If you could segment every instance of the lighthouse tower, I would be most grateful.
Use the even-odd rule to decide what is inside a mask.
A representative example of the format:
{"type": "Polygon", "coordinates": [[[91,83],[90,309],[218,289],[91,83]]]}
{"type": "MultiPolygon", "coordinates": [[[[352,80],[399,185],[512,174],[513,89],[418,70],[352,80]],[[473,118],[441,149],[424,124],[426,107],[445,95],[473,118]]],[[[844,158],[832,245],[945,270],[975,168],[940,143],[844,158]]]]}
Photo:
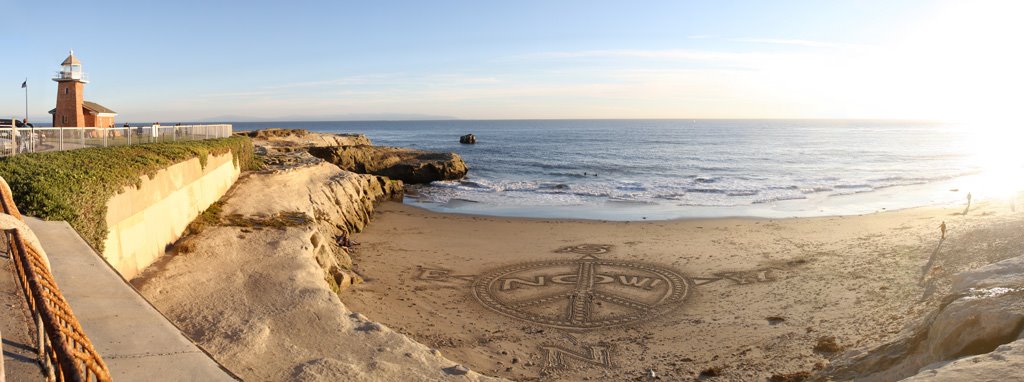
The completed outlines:
{"type": "Polygon", "coordinates": [[[74,55],[72,50],[69,55],[61,64],[61,69],[53,80],[58,82],[58,90],[56,106],[53,116],[53,127],[86,127],[83,105],[83,100],[84,85],[88,82],[83,72],[81,63],[74,55]]]}
{"type": "Polygon", "coordinates": [[[74,55],[72,50],[69,55],[61,64],[61,69],[53,79],[58,85],[58,91],[56,103],[56,108],[49,111],[53,116],[53,127],[113,127],[116,112],[97,103],[84,100],[84,85],[89,82],[82,70],[82,64],[74,55]]]}

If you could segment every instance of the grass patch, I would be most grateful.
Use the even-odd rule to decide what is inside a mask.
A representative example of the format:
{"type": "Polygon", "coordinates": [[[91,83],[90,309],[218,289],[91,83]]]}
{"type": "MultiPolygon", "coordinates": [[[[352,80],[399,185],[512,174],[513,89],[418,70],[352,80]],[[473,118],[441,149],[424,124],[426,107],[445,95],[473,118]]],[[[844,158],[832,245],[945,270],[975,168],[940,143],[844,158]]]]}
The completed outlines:
{"type": "Polygon", "coordinates": [[[235,134],[248,136],[252,138],[262,139],[281,138],[292,136],[299,137],[303,137],[307,135],[309,131],[302,129],[265,128],[260,130],[248,131],[235,133],[235,134]]]}
{"type": "Polygon", "coordinates": [[[313,223],[315,221],[303,212],[293,211],[295,212],[283,212],[267,216],[243,216],[239,214],[234,214],[223,217],[219,220],[221,225],[248,228],[259,230],[266,228],[273,228],[283,230],[288,227],[301,226],[313,223]]]}
{"type": "Polygon", "coordinates": [[[769,378],[769,382],[801,382],[809,380],[811,376],[811,373],[807,371],[801,371],[797,372],[778,374],[773,375],[769,378]]]}
{"type": "Polygon", "coordinates": [[[818,338],[817,342],[813,348],[814,351],[820,353],[831,354],[836,353],[844,349],[838,344],[836,338],[833,336],[823,336],[818,338]]]}
{"type": "Polygon", "coordinates": [[[140,187],[143,174],[152,178],[159,170],[197,157],[204,168],[209,155],[232,154],[234,164],[243,171],[255,169],[258,163],[255,157],[252,142],[248,137],[235,136],[221,139],[157,143],[100,148],[88,148],[69,151],[21,154],[0,159],[0,174],[10,185],[18,208],[22,213],[48,220],[66,220],[98,252],[102,253],[108,230],[106,223],[106,202],[129,186],[140,187]]]}
{"type": "Polygon", "coordinates": [[[724,367],[720,366],[712,366],[701,371],[698,378],[713,378],[718,377],[722,375],[724,371],[724,367]]]}

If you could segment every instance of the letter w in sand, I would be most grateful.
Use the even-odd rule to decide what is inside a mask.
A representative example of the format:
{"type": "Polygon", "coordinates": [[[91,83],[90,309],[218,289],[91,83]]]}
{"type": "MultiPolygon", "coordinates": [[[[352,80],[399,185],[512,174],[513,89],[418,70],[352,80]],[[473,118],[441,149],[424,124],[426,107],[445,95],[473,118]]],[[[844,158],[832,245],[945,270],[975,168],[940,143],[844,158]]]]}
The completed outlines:
{"type": "Polygon", "coordinates": [[[631,286],[646,289],[650,289],[658,284],[662,281],[660,280],[647,277],[631,276],[619,275],[618,279],[621,284],[625,286],[631,286]]]}

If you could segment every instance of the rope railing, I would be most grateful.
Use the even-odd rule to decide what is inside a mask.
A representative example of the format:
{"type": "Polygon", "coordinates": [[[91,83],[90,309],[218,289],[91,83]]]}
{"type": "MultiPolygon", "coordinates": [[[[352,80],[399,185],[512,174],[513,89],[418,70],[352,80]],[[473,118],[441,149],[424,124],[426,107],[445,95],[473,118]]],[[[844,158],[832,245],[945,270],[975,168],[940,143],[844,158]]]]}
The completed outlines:
{"type": "Polygon", "coordinates": [[[0,177],[0,210],[17,220],[13,228],[4,228],[2,234],[6,248],[14,262],[19,281],[34,319],[37,331],[38,360],[43,368],[48,381],[111,381],[109,369],[94,348],[61,292],[50,271],[48,262],[35,237],[23,223],[23,219],[14,202],[9,185],[0,177]]]}

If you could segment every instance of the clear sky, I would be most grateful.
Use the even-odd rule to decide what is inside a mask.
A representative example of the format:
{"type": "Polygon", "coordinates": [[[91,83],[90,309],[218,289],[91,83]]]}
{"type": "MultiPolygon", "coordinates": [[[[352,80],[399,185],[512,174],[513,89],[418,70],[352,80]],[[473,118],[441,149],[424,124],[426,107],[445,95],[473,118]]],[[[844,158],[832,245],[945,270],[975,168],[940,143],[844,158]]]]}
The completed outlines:
{"type": "Polygon", "coordinates": [[[380,119],[451,117],[466,119],[544,118],[895,118],[938,119],[1010,116],[1020,109],[1024,1],[553,1],[211,1],[0,1],[5,19],[0,38],[0,118],[25,114],[21,81],[28,78],[30,118],[49,120],[45,112],[55,105],[56,84],[49,79],[72,48],[91,78],[85,97],[120,112],[119,121],[130,121],[380,119]]]}

